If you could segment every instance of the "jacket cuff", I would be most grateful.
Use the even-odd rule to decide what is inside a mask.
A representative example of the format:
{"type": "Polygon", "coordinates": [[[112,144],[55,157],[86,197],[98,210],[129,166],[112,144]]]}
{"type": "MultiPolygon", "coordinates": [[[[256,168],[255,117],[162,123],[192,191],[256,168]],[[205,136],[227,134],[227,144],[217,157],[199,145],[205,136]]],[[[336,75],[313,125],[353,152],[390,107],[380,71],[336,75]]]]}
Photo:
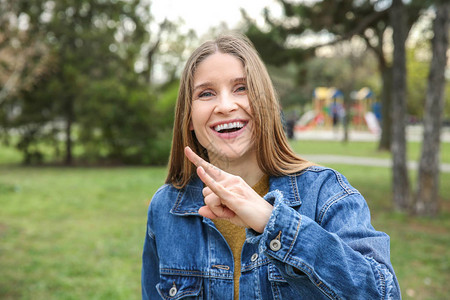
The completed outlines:
{"type": "Polygon", "coordinates": [[[264,198],[268,202],[273,203],[274,208],[262,235],[251,229],[247,229],[247,242],[252,243],[259,243],[259,252],[265,252],[269,255],[281,261],[285,261],[291,251],[299,232],[301,224],[301,215],[292,208],[285,204],[283,200],[283,194],[278,190],[274,190],[267,194],[264,198]]]}
{"type": "Polygon", "coordinates": [[[378,263],[374,258],[370,257],[366,257],[370,264],[374,272],[377,284],[379,285],[377,287],[384,300],[385,299],[390,300],[396,298],[392,295],[394,290],[394,279],[392,273],[388,270],[386,266],[378,263]]]}

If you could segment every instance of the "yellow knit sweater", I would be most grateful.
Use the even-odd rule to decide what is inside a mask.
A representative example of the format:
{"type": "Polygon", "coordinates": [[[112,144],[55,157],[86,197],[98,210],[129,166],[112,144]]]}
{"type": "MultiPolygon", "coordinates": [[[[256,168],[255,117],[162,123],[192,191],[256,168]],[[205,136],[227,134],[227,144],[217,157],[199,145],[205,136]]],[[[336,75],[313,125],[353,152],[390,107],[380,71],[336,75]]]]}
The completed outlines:
{"type": "MultiPolygon", "coordinates": [[[[241,273],[241,253],[244,242],[246,237],[245,232],[245,228],[232,224],[231,222],[225,219],[218,219],[213,221],[217,228],[221,233],[224,237],[232,251],[233,256],[234,260],[234,299],[239,300],[239,280],[241,273]]],[[[261,197],[268,193],[269,189],[269,175],[264,175],[257,184],[252,187],[261,197]]]]}

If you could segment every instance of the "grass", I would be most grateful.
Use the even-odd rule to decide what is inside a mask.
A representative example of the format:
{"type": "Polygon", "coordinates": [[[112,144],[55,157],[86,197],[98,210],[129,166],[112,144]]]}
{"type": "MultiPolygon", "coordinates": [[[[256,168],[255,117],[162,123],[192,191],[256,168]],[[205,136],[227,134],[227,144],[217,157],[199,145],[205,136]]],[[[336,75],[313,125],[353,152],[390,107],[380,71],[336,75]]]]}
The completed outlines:
{"type": "MultiPolygon", "coordinates": [[[[136,167],[98,168],[24,167],[9,164],[0,167],[0,299],[140,299],[140,271],[142,245],[145,233],[146,209],[152,195],[163,182],[166,168],[136,167]]],[[[450,279],[450,186],[444,183],[450,182],[450,173],[441,173],[441,187],[442,213],[436,218],[418,218],[394,212],[390,201],[391,197],[390,171],[386,168],[342,165],[329,165],[342,172],[365,197],[372,211],[372,223],[379,230],[387,232],[391,237],[391,259],[400,282],[404,299],[446,299],[450,291],[450,287],[447,283],[450,279]]],[[[371,143],[354,143],[344,146],[339,143],[302,141],[293,147],[303,147],[300,153],[335,154],[366,156],[387,155],[371,152],[371,143]]],[[[0,162],[4,162],[5,149],[0,147],[0,162]]]]}
{"type": "Polygon", "coordinates": [[[0,299],[138,299],[140,295],[140,259],[145,231],[146,210],[152,194],[164,181],[165,168],[43,168],[1,167],[0,172],[0,258],[0,299]]]}

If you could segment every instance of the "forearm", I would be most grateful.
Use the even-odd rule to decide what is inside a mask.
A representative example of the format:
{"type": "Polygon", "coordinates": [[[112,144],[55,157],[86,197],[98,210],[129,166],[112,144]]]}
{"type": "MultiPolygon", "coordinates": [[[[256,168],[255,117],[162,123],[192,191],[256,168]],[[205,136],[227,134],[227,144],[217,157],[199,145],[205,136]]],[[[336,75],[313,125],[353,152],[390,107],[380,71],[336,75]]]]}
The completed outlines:
{"type": "MultiPolygon", "coordinates": [[[[312,284],[333,299],[345,298],[360,299],[389,299],[390,294],[394,299],[398,293],[392,274],[383,262],[389,262],[389,253],[382,253],[375,248],[377,244],[384,243],[382,249],[388,248],[389,237],[383,233],[377,232],[369,224],[365,224],[363,220],[346,220],[340,229],[336,224],[346,216],[340,216],[338,211],[334,211],[335,215],[333,217],[336,221],[325,219],[326,226],[334,229],[334,232],[329,231],[315,221],[301,214],[293,208],[286,206],[281,199],[275,199],[274,211],[264,232],[260,237],[259,244],[261,249],[294,288],[298,285],[304,284],[305,276],[307,276],[312,284]]],[[[354,214],[361,216],[361,212],[354,211],[354,214]]],[[[279,198],[283,195],[271,195],[279,198]]],[[[355,209],[361,209],[356,204],[355,209]]]]}

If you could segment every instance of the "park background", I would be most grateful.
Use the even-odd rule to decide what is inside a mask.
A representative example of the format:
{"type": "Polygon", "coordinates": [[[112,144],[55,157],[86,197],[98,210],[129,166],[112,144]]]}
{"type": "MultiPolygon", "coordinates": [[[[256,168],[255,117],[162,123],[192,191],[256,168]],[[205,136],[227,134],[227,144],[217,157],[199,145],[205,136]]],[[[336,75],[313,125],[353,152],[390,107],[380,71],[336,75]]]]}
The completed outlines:
{"type": "Polygon", "coordinates": [[[245,4],[234,1],[215,5],[202,1],[99,0],[15,1],[0,0],[0,299],[140,299],[140,267],[147,208],[153,194],[165,179],[179,75],[190,52],[203,41],[231,29],[247,34],[267,65],[282,104],[287,130],[292,120],[294,133],[290,141],[296,152],[316,162],[340,170],[365,197],[371,210],[373,226],[391,236],[391,258],[401,286],[403,299],[446,299],[450,291],[450,184],[450,74],[448,64],[448,1],[325,1],[249,1],[245,4]],[[329,121],[301,122],[301,116],[315,110],[318,87],[340,92],[336,98],[346,110],[335,127],[329,121]],[[377,131],[366,125],[364,117],[358,119],[358,105],[365,101],[385,107],[377,131]],[[358,91],[370,89],[370,97],[358,99],[358,91]],[[447,12],[447,22],[432,26],[442,16],[441,11],[447,12]],[[438,43],[439,29],[443,29],[447,38],[438,43]],[[439,183],[423,187],[424,177],[439,183]],[[427,201],[420,190],[431,190],[427,201]]]}

